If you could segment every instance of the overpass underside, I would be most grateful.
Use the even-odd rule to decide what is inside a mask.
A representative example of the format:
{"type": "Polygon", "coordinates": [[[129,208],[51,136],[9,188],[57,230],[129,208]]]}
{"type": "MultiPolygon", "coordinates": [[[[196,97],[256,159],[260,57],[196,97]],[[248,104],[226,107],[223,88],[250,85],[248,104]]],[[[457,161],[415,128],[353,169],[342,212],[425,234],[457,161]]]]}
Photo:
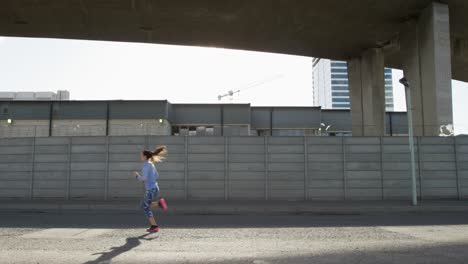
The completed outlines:
{"type": "MultiPolygon", "coordinates": [[[[415,135],[420,136],[435,136],[454,133],[450,129],[453,125],[452,100],[452,56],[450,36],[449,11],[448,5],[434,2],[424,9],[419,17],[409,20],[400,35],[399,44],[401,63],[404,73],[410,84],[412,112],[415,135]]],[[[385,101],[385,91],[384,70],[386,55],[385,48],[373,48],[365,50],[360,56],[348,60],[348,66],[353,132],[353,136],[374,136],[383,135],[384,131],[385,101]]]]}
{"type": "Polygon", "coordinates": [[[384,88],[384,66],[403,69],[411,84],[413,116],[416,136],[439,136],[441,127],[448,127],[453,123],[451,85],[451,78],[468,82],[468,0],[355,0],[351,1],[335,0],[320,1],[232,0],[211,0],[203,1],[181,0],[168,1],[146,0],[54,0],[16,1],[10,0],[0,3],[0,35],[11,36],[58,38],[138,42],[230,48],[290,54],[349,61],[349,68],[351,101],[353,124],[353,134],[357,136],[384,136],[385,93],[384,88]]]}

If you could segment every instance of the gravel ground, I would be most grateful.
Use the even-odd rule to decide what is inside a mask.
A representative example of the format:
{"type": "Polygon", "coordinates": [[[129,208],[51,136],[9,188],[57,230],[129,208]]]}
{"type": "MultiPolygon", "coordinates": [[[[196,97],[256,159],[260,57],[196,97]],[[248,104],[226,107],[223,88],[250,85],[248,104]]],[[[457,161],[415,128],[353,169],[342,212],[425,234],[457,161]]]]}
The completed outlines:
{"type": "Polygon", "coordinates": [[[162,263],[166,264],[179,263],[250,263],[257,264],[280,263],[442,263],[468,263],[468,213],[431,213],[353,214],[254,215],[164,215],[158,219],[162,228],[158,234],[145,234],[144,229],[146,224],[144,217],[140,214],[119,212],[107,212],[99,215],[89,212],[67,212],[63,214],[28,211],[0,212],[0,263],[162,263]]]}

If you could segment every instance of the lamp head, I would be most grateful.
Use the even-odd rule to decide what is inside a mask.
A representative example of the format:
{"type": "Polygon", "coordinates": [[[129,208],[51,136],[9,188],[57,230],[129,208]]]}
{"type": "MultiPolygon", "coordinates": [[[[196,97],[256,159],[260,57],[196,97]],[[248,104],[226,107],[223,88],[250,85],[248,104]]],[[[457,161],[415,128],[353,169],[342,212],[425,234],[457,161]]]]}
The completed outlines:
{"type": "Polygon", "coordinates": [[[409,87],[409,81],[404,77],[400,79],[399,82],[407,88],[409,87]]]}

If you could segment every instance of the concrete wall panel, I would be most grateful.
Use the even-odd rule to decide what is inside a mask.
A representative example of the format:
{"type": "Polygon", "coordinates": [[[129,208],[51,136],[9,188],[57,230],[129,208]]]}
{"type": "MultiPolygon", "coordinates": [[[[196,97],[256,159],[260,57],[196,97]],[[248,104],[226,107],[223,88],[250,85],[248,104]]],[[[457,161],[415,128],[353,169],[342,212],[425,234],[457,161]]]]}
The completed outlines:
{"type": "Polygon", "coordinates": [[[38,163],[45,162],[68,162],[68,161],[69,158],[67,154],[36,154],[34,157],[34,162],[38,163]]]}
{"type": "Polygon", "coordinates": [[[107,153],[101,153],[97,154],[93,153],[82,153],[78,154],[71,154],[71,161],[74,162],[106,162],[107,158],[107,153]]]}
{"type": "Polygon", "coordinates": [[[264,171],[229,171],[229,176],[231,180],[231,181],[240,180],[247,181],[258,180],[262,180],[264,183],[265,175],[264,171]]]}
{"type": "Polygon", "coordinates": [[[152,146],[156,147],[158,145],[183,145],[185,141],[185,138],[183,137],[178,137],[160,136],[149,136],[148,139],[148,144],[150,147],[152,146]]]}
{"type": "Polygon", "coordinates": [[[303,145],[303,137],[269,137],[268,136],[267,141],[270,146],[277,145],[303,145]]]}
{"type": "Polygon", "coordinates": [[[310,180],[318,179],[317,180],[339,179],[343,180],[343,171],[313,171],[313,172],[309,170],[309,171],[308,175],[310,180]]]}
{"type": "Polygon", "coordinates": [[[32,170],[32,164],[30,163],[3,163],[1,164],[0,165],[0,173],[7,172],[13,172],[17,171],[20,172],[20,171],[24,172],[28,172],[32,170]]]}
{"type": "Polygon", "coordinates": [[[235,145],[264,145],[265,141],[266,140],[262,137],[229,137],[228,141],[230,146],[235,145]]]}
{"type": "Polygon", "coordinates": [[[380,200],[382,197],[382,189],[378,188],[374,189],[368,188],[355,188],[348,190],[348,198],[351,200],[380,200]]]}
{"type": "Polygon", "coordinates": [[[52,145],[68,145],[70,139],[66,137],[46,137],[42,138],[36,138],[35,141],[36,146],[45,145],[49,146],[52,145]]]}
{"type": "Polygon", "coordinates": [[[190,137],[189,140],[190,144],[193,145],[223,145],[225,140],[224,137],[190,137]]]}
{"type": "Polygon", "coordinates": [[[346,153],[350,153],[351,155],[355,153],[380,153],[380,145],[346,145],[345,147],[346,153]]]}
{"type": "Polygon", "coordinates": [[[342,162],[343,160],[343,154],[341,153],[336,154],[332,154],[326,153],[328,154],[308,154],[308,161],[311,162],[342,162]]]}
{"type": "Polygon", "coordinates": [[[326,179],[328,180],[310,180],[309,183],[309,188],[316,188],[337,189],[342,189],[343,187],[343,181],[339,179],[337,180],[332,180],[326,179]]]}
{"type": "Polygon", "coordinates": [[[188,175],[188,179],[191,180],[220,180],[224,178],[224,174],[222,172],[218,171],[193,171],[189,170],[188,175]]]}
{"type": "Polygon", "coordinates": [[[33,138],[0,138],[0,146],[11,146],[15,147],[22,146],[30,146],[33,144],[34,140],[33,138]]]}
{"type": "Polygon", "coordinates": [[[376,145],[380,144],[380,138],[376,137],[345,137],[344,139],[344,143],[348,145],[376,145]]]}
{"type": "Polygon", "coordinates": [[[289,154],[293,153],[302,154],[304,153],[304,146],[302,145],[269,145],[268,148],[268,153],[277,154],[275,153],[282,154],[289,154]]]}
{"type": "Polygon", "coordinates": [[[8,155],[13,154],[27,154],[32,152],[33,148],[32,146],[3,146],[1,147],[0,148],[0,154],[8,155]]]}
{"type": "Polygon", "coordinates": [[[93,137],[89,136],[91,137],[72,137],[72,144],[75,145],[95,145],[106,144],[106,137],[93,137]]]}
{"type": "Polygon", "coordinates": [[[299,181],[304,179],[304,173],[303,171],[289,172],[274,171],[270,171],[268,175],[270,181],[282,181],[286,182],[293,181],[299,181]]]}
{"type": "Polygon", "coordinates": [[[80,163],[72,163],[70,164],[71,170],[76,171],[105,171],[107,166],[107,164],[103,162],[82,162],[80,163]]]}
{"type": "Polygon", "coordinates": [[[287,163],[281,162],[283,163],[270,163],[268,167],[269,172],[270,171],[277,172],[299,172],[304,171],[304,164],[302,163],[287,163]]]}
{"type": "MultiPolygon", "coordinates": [[[[250,199],[263,200],[267,198],[273,200],[408,199],[411,185],[408,138],[372,138],[294,137],[276,138],[250,137],[196,137],[136,136],[132,137],[60,137],[28,139],[0,139],[0,198],[35,199],[104,199],[107,192],[107,199],[140,199],[144,189],[143,184],[135,180],[132,173],[141,169],[139,153],[147,145],[166,144],[170,150],[166,161],[156,165],[160,175],[160,186],[164,196],[176,199],[250,199]]],[[[424,199],[468,198],[468,140],[457,138],[456,144],[452,139],[424,138],[420,141],[421,155],[416,155],[418,190],[424,199]]]]}
{"type": "Polygon", "coordinates": [[[35,153],[38,154],[68,154],[68,153],[69,148],[68,145],[52,145],[48,146],[42,145],[44,146],[36,146],[35,149],[35,153]]]}
{"type": "MultiPolygon", "coordinates": [[[[208,160],[212,161],[213,162],[224,162],[225,157],[223,156],[225,155],[213,154],[190,154],[188,157],[188,161],[191,162],[202,162],[208,160]]],[[[172,160],[172,155],[171,158],[172,160]]]]}
{"type": "Polygon", "coordinates": [[[352,170],[373,171],[379,171],[381,167],[381,163],[379,162],[347,162],[346,165],[346,169],[348,170],[352,170]]]}
{"type": "Polygon", "coordinates": [[[137,155],[143,150],[144,150],[147,148],[143,145],[110,145],[109,148],[109,152],[112,153],[134,153],[137,155]]]}
{"type": "Polygon", "coordinates": [[[434,153],[438,154],[441,153],[454,153],[454,146],[452,145],[421,145],[421,152],[422,154],[427,153],[434,153]]]}
{"type": "Polygon", "coordinates": [[[7,200],[14,199],[20,199],[25,200],[29,198],[29,188],[15,189],[17,188],[0,188],[0,198],[3,199],[7,200]]]}
{"type": "Polygon", "coordinates": [[[34,199],[64,199],[66,195],[65,189],[64,188],[58,189],[37,188],[36,188],[35,187],[33,194],[34,199]]]}
{"type": "Polygon", "coordinates": [[[24,163],[24,162],[32,159],[33,158],[33,154],[31,153],[27,153],[29,154],[0,154],[0,163],[24,163]]]}
{"type": "Polygon", "coordinates": [[[307,137],[306,140],[307,144],[312,145],[323,145],[321,144],[330,145],[341,145],[342,143],[342,138],[338,137],[307,137]]]}
{"type": "Polygon", "coordinates": [[[265,169],[265,164],[263,163],[230,163],[229,166],[229,170],[232,171],[254,171],[263,172],[265,169]]]}
{"type": "Polygon", "coordinates": [[[144,145],[146,141],[145,137],[141,136],[112,136],[110,137],[109,138],[109,142],[110,144],[119,145],[144,145]]]}
{"type": "Polygon", "coordinates": [[[381,157],[379,156],[381,155],[369,154],[354,153],[350,155],[347,155],[346,157],[346,161],[350,163],[361,162],[377,162],[380,164],[381,157]]]}
{"type": "Polygon", "coordinates": [[[230,145],[229,148],[229,153],[241,154],[245,153],[254,154],[263,154],[265,151],[265,149],[263,145],[230,145]]]}
{"type": "Polygon", "coordinates": [[[272,162],[284,163],[285,162],[299,163],[303,163],[305,158],[305,156],[302,152],[302,154],[269,154],[268,157],[269,161],[272,162]]]}
{"type": "Polygon", "coordinates": [[[316,171],[335,171],[342,172],[343,170],[343,163],[341,162],[309,162],[308,165],[308,169],[312,171],[308,173],[311,174],[312,174],[316,171]]]}
{"type": "Polygon", "coordinates": [[[263,154],[229,154],[228,158],[230,163],[247,162],[260,163],[264,163],[265,161],[265,155],[263,154]]]}
{"type": "Polygon", "coordinates": [[[381,172],[379,171],[347,171],[346,174],[346,178],[349,180],[376,180],[381,178],[381,172]]]}
{"type": "Polygon", "coordinates": [[[189,153],[224,153],[224,145],[189,145],[189,153]]]}
{"type": "Polygon", "coordinates": [[[93,153],[106,153],[107,149],[105,145],[73,145],[71,149],[71,152],[74,153],[88,153],[86,154],[93,153]]]}
{"type": "Polygon", "coordinates": [[[212,189],[208,190],[204,189],[190,189],[188,193],[188,198],[191,199],[196,200],[200,200],[223,199],[225,195],[224,189],[212,189]]]}
{"type": "Polygon", "coordinates": [[[309,199],[312,200],[340,200],[344,199],[344,193],[342,188],[338,189],[315,188],[314,188],[313,189],[309,189],[309,199]]]}
{"type": "Polygon", "coordinates": [[[325,145],[308,145],[307,150],[308,148],[308,153],[325,154],[334,153],[338,153],[342,154],[343,150],[343,146],[341,145],[327,145],[323,144],[325,145]]]}

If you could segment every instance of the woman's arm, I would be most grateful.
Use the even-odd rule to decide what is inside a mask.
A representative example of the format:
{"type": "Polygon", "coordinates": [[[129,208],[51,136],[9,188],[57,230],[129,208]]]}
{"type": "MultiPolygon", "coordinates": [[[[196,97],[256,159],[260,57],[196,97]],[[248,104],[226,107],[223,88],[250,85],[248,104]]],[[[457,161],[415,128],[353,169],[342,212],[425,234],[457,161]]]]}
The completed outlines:
{"type": "Polygon", "coordinates": [[[136,178],[140,181],[146,181],[146,180],[148,177],[149,171],[149,169],[146,163],[143,167],[141,175],[137,173],[136,176],[136,178]]]}

